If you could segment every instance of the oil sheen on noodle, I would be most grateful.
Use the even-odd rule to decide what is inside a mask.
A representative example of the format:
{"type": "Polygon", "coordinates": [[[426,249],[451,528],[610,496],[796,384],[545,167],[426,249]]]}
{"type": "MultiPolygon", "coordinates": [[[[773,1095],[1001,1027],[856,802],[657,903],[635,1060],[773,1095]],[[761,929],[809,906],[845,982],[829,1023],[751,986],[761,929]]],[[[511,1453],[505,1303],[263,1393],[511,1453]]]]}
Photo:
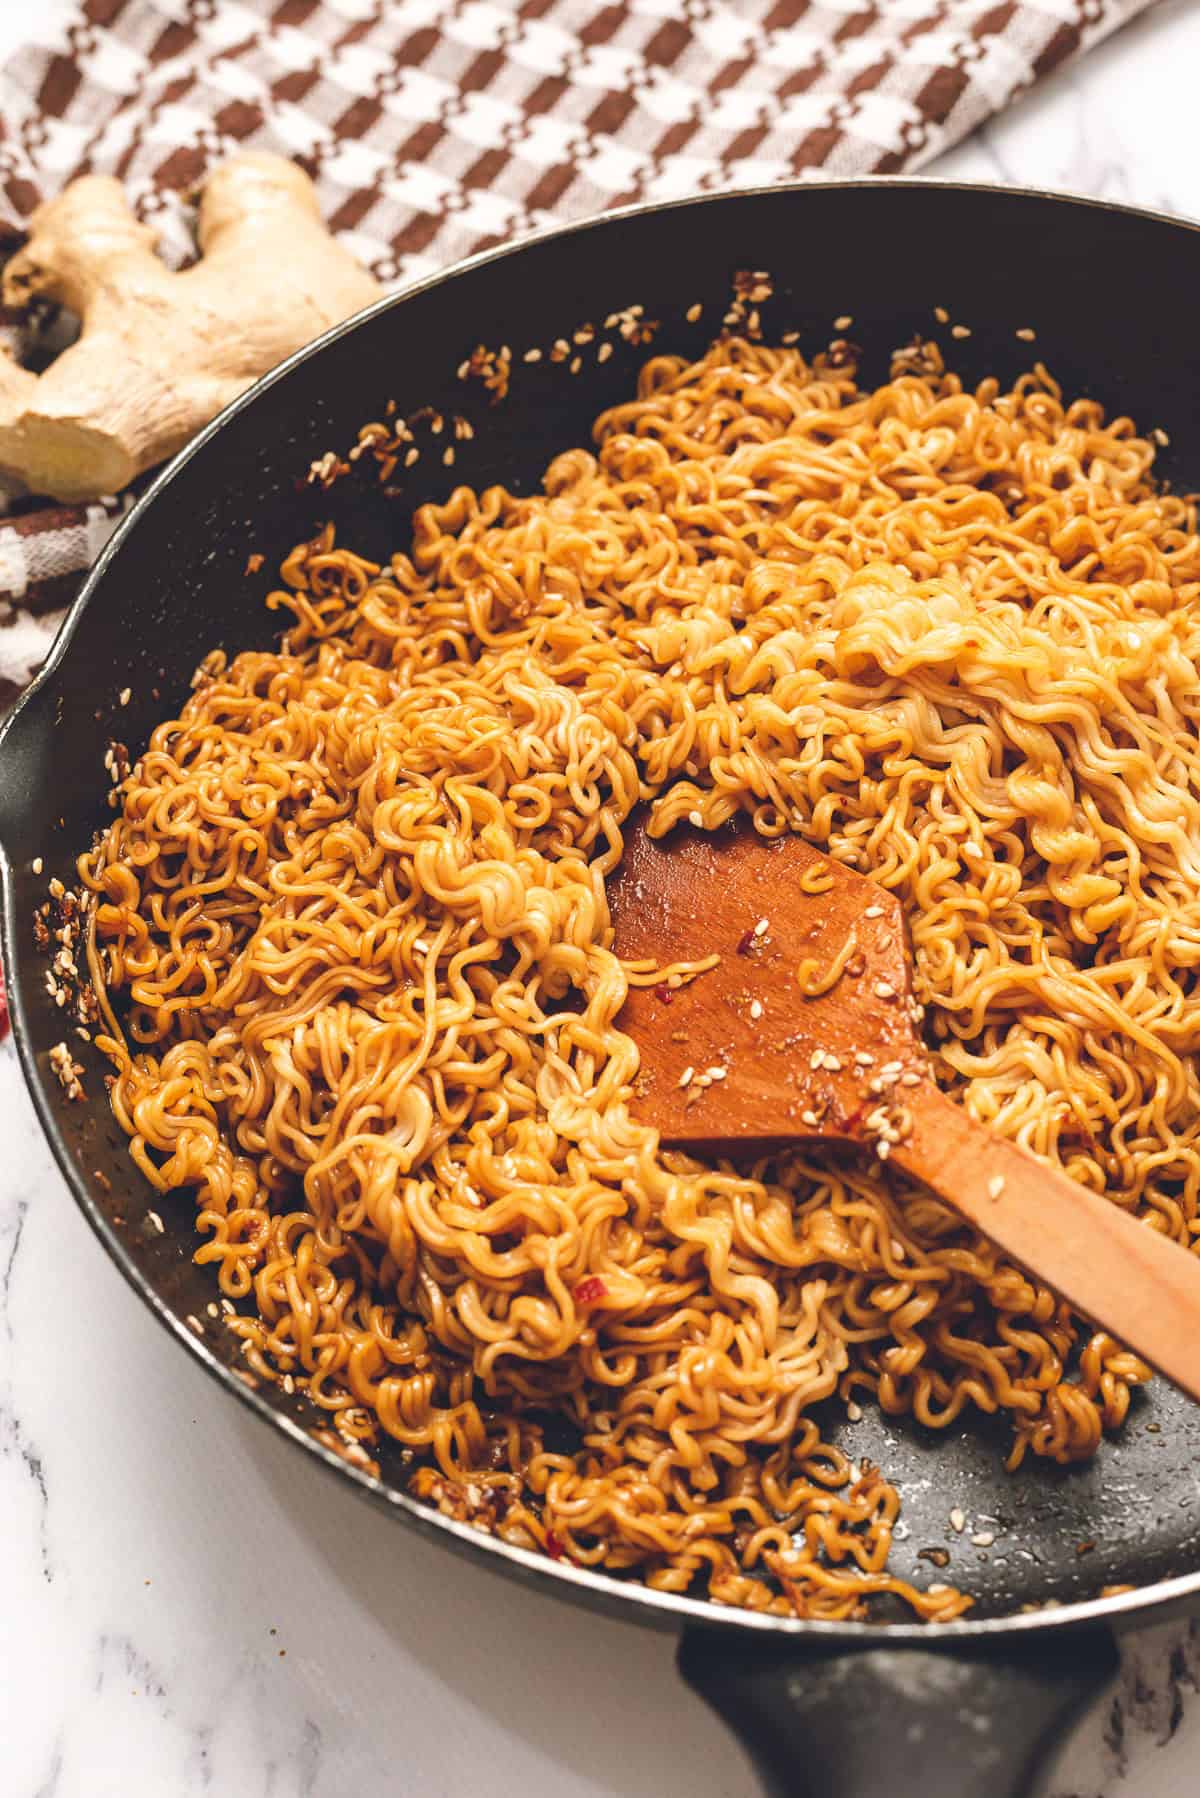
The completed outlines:
{"type": "Polygon", "coordinates": [[[534,498],[464,488],[418,514],[412,545],[381,571],[326,535],[295,550],[269,603],[295,615],[280,651],[214,659],[178,719],[162,724],[121,792],[119,814],[82,873],[95,895],[95,953],[115,1009],[113,1107],[149,1180],[194,1199],[198,1232],[253,1374],[305,1388],[344,1441],[406,1445],[418,1493],[514,1542],[731,1603],[831,1618],[858,1615],[870,1594],[898,1589],[920,1615],[945,1620],[969,1601],[945,1584],[918,1591],[886,1568],[900,1494],[823,1439],[814,1408],[837,1393],[940,1428],[980,1410],[1012,1420],[1012,1458],[1084,1459],[1121,1420],[1146,1369],[1109,1337],[1093,1334],[926,1193],[891,1172],[802,1159],[738,1170],[665,1154],[625,1110],[637,1054],[614,1024],[628,981],[611,950],[605,888],[631,807],[650,797],[658,831],[691,813],[711,827],[746,809],[766,834],[796,829],[903,897],[938,1076],[972,1112],[1184,1243],[1197,1228],[1200,915],[1200,755],[1197,751],[1200,550],[1191,504],[1151,483],[1152,444],[1089,401],[1065,404],[1046,372],[969,392],[933,358],[872,392],[823,360],[726,339],[697,363],[651,359],[633,399],[598,420],[594,447],[561,454],[534,498]]]}

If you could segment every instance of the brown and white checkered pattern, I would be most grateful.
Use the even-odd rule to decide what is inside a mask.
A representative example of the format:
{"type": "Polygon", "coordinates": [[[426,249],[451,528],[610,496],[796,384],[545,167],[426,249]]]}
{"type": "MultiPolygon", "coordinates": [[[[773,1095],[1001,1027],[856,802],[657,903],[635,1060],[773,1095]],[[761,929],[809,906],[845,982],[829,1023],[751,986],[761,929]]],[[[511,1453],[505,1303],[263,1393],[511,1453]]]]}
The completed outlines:
{"type": "MultiPolygon", "coordinates": [[[[844,175],[912,169],[954,143],[1046,73],[1141,11],[1148,0],[566,0],[87,0],[72,23],[49,25],[29,0],[26,45],[0,73],[0,221],[18,231],[38,201],[87,169],[120,176],[140,214],[160,229],[165,258],[177,264],[193,254],[188,191],[212,164],[244,144],[292,154],[314,176],[327,220],[385,284],[410,279],[533,227],[638,200],[653,200],[812,173],[844,175]]],[[[101,523],[61,512],[0,526],[0,601],[79,571],[96,551],[101,523]]],[[[0,629],[0,679],[9,669],[0,629]]]]}

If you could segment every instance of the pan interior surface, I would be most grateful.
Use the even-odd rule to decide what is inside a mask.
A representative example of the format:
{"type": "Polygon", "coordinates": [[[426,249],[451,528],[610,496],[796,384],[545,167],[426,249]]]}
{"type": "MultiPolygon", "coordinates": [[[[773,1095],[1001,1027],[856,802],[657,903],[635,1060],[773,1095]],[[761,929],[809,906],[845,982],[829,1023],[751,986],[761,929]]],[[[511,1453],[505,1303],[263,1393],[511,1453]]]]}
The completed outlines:
{"type": "MultiPolygon", "coordinates": [[[[4,734],[0,826],[5,852],[6,954],[22,1057],[43,1121],[76,1196],[115,1258],[151,1303],[181,1326],[189,1316],[202,1321],[204,1349],[229,1370],[237,1344],[206,1313],[218,1293],[212,1272],[194,1267],[190,1201],[149,1191],[108,1108],[100,1058],[84,1043],[70,1045],[85,1069],[83,1101],[68,1103],[48,1065],[48,1050],[66,1035],[33,940],[32,917],[52,876],[71,881],[75,855],[108,820],[106,755],[115,740],[137,755],[157,721],[175,714],[205,653],[269,645],[281,624],[261,603],[285,552],[329,519],[342,543],[377,559],[407,542],[413,508],[459,483],[532,492],[556,452],[587,441],[594,416],[632,391],[637,368],[657,351],[698,353],[723,323],[738,270],[767,270],[773,295],[760,308],[766,341],[795,330],[806,354],[828,345],[837,317],[850,314],[864,386],[886,378],[891,351],[917,336],[939,338],[948,364],[968,382],[993,373],[1005,382],[1043,359],[1069,396],[1091,396],[1168,436],[1159,471],[1177,487],[1200,486],[1200,438],[1192,418],[1200,361],[1189,296],[1200,290],[1200,231],[1143,214],[1033,194],[910,183],[860,183],[733,195],[617,216],[484,259],[377,308],[286,365],[187,450],[119,535],[88,584],[51,666],[4,734]],[[328,487],[306,477],[315,460],[344,454],[390,399],[404,417],[423,407],[467,419],[474,435],[454,440],[454,469],[430,455],[382,485],[368,456],[328,487]],[[499,403],[468,363],[476,347],[511,352],[509,390],[499,403]],[[604,323],[637,307],[653,341],[604,323]],[[937,307],[970,333],[956,338],[934,320],[937,307]]],[[[921,1585],[940,1578],[974,1594],[978,1620],[1190,1574],[1200,1563],[1200,1412],[1159,1380],[1135,1397],[1124,1429],[1087,1464],[1065,1469],[1029,1458],[1014,1477],[1003,1472],[1008,1426],[982,1418],[937,1433],[869,1409],[853,1424],[832,1404],[823,1432],[855,1458],[878,1463],[900,1489],[904,1508],[891,1568],[921,1585]]],[[[263,1387],[260,1401],[307,1432],[319,1421],[300,1399],[263,1387]]],[[[408,1508],[399,1461],[382,1458],[385,1493],[408,1508]]],[[[621,1584],[628,1597],[653,1600],[640,1584],[621,1584]]],[[[873,1620],[907,1615],[877,1603],[873,1620]]]]}

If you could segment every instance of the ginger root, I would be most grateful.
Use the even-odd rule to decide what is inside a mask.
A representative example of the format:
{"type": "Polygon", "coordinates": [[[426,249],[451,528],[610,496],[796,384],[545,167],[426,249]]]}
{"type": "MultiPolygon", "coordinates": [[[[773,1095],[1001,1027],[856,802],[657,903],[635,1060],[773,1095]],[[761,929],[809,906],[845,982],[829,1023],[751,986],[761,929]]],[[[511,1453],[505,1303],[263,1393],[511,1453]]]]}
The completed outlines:
{"type": "Polygon", "coordinates": [[[117,493],[144,470],[176,453],[198,429],[263,373],[327,328],[378,298],[382,289],[324,227],[311,181],[294,163],[267,153],[244,153],[215,169],[204,186],[198,213],[199,262],[173,273],[155,255],[155,234],[132,215],[118,182],[108,177],[80,177],[34,213],[28,240],[3,271],[3,302],[18,308],[41,296],[69,308],[80,320],[80,337],[38,375],[0,351],[0,484],[71,502],[117,493]]]}

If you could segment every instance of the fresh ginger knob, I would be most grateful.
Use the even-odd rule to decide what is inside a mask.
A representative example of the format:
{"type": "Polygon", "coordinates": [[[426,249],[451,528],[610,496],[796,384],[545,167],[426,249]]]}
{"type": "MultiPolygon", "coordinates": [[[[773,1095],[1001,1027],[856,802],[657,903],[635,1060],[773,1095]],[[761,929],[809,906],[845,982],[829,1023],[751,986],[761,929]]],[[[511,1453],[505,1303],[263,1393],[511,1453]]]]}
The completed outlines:
{"type": "Polygon", "coordinates": [[[309,177],[287,159],[257,152],[235,156],[207,177],[197,222],[201,258],[190,268],[173,273],[155,255],[153,232],[134,218],[118,183],[106,177],[82,177],[34,212],[28,241],[3,271],[3,300],[14,308],[41,296],[63,304],[80,316],[80,337],[38,376],[0,354],[0,483],[66,501],[81,501],[120,491],[141,472],[177,452],[211,417],[257,378],[324,330],[380,297],[381,288],[325,228],[309,177]]]}

